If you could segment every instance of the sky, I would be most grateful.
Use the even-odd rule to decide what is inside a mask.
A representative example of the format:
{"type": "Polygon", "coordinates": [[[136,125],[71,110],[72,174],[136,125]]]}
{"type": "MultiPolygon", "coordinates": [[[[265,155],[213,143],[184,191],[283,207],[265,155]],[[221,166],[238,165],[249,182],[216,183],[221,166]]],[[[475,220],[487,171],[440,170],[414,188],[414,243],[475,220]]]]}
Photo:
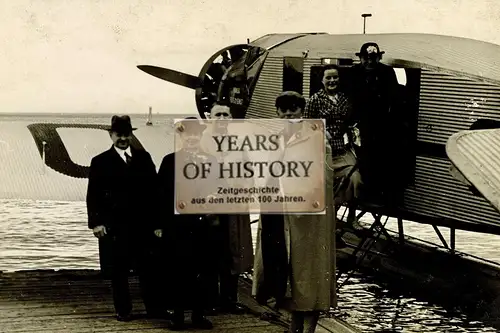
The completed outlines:
{"type": "Polygon", "coordinates": [[[269,33],[292,32],[362,33],[362,13],[370,13],[374,16],[367,19],[367,33],[415,32],[440,34],[471,38],[500,44],[500,1],[496,0],[299,0],[254,0],[246,2],[231,0],[114,0],[71,0],[17,1],[0,0],[0,113],[74,112],[97,113],[147,113],[149,105],[153,107],[153,113],[196,113],[194,91],[156,78],[137,69],[136,65],[145,64],[171,68],[197,76],[206,60],[218,50],[230,44],[243,43],[269,33]]]}

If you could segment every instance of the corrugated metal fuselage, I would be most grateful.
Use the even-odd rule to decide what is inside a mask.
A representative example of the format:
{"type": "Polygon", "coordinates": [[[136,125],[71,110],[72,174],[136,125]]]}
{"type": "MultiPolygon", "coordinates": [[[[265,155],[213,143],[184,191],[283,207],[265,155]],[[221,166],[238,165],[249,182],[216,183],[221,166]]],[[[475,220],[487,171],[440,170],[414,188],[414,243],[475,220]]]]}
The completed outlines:
{"type": "MultiPolygon", "coordinates": [[[[418,91],[414,92],[417,97],[415,108],[416,116],[415,138],[417,147],[416,154],[415,170],[412,183],[405,190],[403,207],[398,215],[406,219],[424,223],[431,223],[460,229],[500,234],[500,216],[488,201],[472,193],[467,186],[454,178],[449,171],[451,164],[445,152],[445,145],[449,137],[456,132],[468,129],[477,119],[491,119],[500,120],[500,85],[482,82],[465,75],[422,67],[408,66],[406,71],[400,61],[392,63],[389,59],[386,64],[401,68],[409,79],[410,70],[418,91]]],[[[247,118],[271,118],[275,116],[274,99],[285,88],[287,55],[281,50],[277,52],[270,51],[263,66],[248,109],[247,118]]],[[[311,94],[311,66],[321,65],[327,58],[334,62],[339,58],[356,62],[357,57],[353,56],[347,59],[345,54],[323,54],[319,57],[307,57],[307,49],[302,52],[290,52],[290,56],[297,59],[301,57],[302,85],[302,93],[307,99],[311,94]]]]}

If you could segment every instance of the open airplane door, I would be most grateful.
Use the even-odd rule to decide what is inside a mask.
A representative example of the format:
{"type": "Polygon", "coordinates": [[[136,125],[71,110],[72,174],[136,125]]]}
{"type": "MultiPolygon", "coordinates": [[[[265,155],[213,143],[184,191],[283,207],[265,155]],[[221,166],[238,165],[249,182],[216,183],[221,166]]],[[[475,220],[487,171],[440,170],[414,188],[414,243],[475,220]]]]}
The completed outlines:
{"type": "Polygon", "coordinates": [[[471,185],[500,212],[500,129],[486,129],[484,130],[467,130],[456,133],[449,138],[446,147],[447,154],[453,164],[459,171],[464,178],[465,182],[471,185]]]}

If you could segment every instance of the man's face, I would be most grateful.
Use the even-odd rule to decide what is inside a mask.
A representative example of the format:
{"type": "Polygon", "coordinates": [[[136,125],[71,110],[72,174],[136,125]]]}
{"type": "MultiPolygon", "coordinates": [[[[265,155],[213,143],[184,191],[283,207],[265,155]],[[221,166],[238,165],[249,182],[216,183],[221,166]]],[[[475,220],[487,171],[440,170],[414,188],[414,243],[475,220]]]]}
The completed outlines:
{"type": "Polygon", "coordinates": [[[225,120],[232,119],[232,118],[229,107],[215,107],[211,109],[210,117],[211,119],[220,120],[225,120]]]}
{"type": "Polygon", "coordinates": [[[110,136],[114,146],[118,148],[123,150],[127,149],[130,145],[131,140],[132,138],[132,134],[131,132],[125,133],[120,133],[114,131],[110,133],[110,136]]]}
{"type": "Polygon", "coordinates": [[[281,110],[283,109],[279,108],[277,110],[277,114],[280,119],[298,119],[302,118],[302,109],[298,107],[295,108],[291,110],[292,109],[281,110]]]}
{"type": "Polygon", "coordinates": [[[182,141],[183,141],[183,148],[190,150],[196,150],[198,149],[200,145],[201,137],[202,133],[197,131],[183,131],[185,132],[181,132],[180,136],[182,141]]]}
{"type": "Polygon", "coordinates": [[[375,68],[381,60],[381,56],[376,46],[372,45],[371,45],[366,48],[365,52],[361,55],[360,56],[360,60],[363,67],[367,70],[371,70],[375,68]]]}
{"type": "Polygon", "coordinates": [[[228,122],[227,120],[231,120],[232,118],[229,107],[225,106],[223,107],[219,106],[215,106],[217,107],[212,108],[210,115],[210,119],[217,120],[223,120],[215,123],[217,129],[223,129],[227,128],[228,122]]]}
{"type": "Polygon", "coordinates": [[[325,70],[323,75],[322,82],[327,93],[333,93],[338,89],[339,79],[339,74],[337,70],[335,69],[328,69],[326,70],[325,70]]]}

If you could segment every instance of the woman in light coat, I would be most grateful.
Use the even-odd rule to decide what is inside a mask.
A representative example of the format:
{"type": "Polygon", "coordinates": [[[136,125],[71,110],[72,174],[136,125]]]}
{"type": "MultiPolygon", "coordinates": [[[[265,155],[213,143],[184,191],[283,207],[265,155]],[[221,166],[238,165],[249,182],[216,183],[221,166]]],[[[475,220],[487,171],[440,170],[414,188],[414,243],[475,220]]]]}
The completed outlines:
{"type": "MultiPolygon", "coordinates": [[[[312,214],[304,215],[286,214],[279,216],[261,215],[254,268],[254,276],[253,295],[262,303],[272,297],[276,299],[278,307],[284,308],[292,312],[291,333],[314,332],[320,312],[329,310],[337,304],[336,289],[335,212],[333,193],[333,166],[331,156],[331,149],[325,138],[324,132],[312,130],[308,122],[293,122],[290,127],[289,134],[284,133],[284,143],[286,143],[283,160],[308,160],[308,155],[316,153],[304,148],[300,143],[314,139],[319,146],[323,142],[326,153],[326,163],[317,166],[325,170],[325,179],[304,179],[305,183],[297,185],[297,180],[287,186],[287,182],[280,181],[282,191],[288,195],[303,192],[304,186],[309,189],[307,195],[314,196],[322,186],[325,192],[324,203],[326,214],[312,214]]],[[[301,119],[306,100],[299,94],[294,92],[284,92],[277,97],[276,104],[278,118],[286,119],[301,119]]]]}

